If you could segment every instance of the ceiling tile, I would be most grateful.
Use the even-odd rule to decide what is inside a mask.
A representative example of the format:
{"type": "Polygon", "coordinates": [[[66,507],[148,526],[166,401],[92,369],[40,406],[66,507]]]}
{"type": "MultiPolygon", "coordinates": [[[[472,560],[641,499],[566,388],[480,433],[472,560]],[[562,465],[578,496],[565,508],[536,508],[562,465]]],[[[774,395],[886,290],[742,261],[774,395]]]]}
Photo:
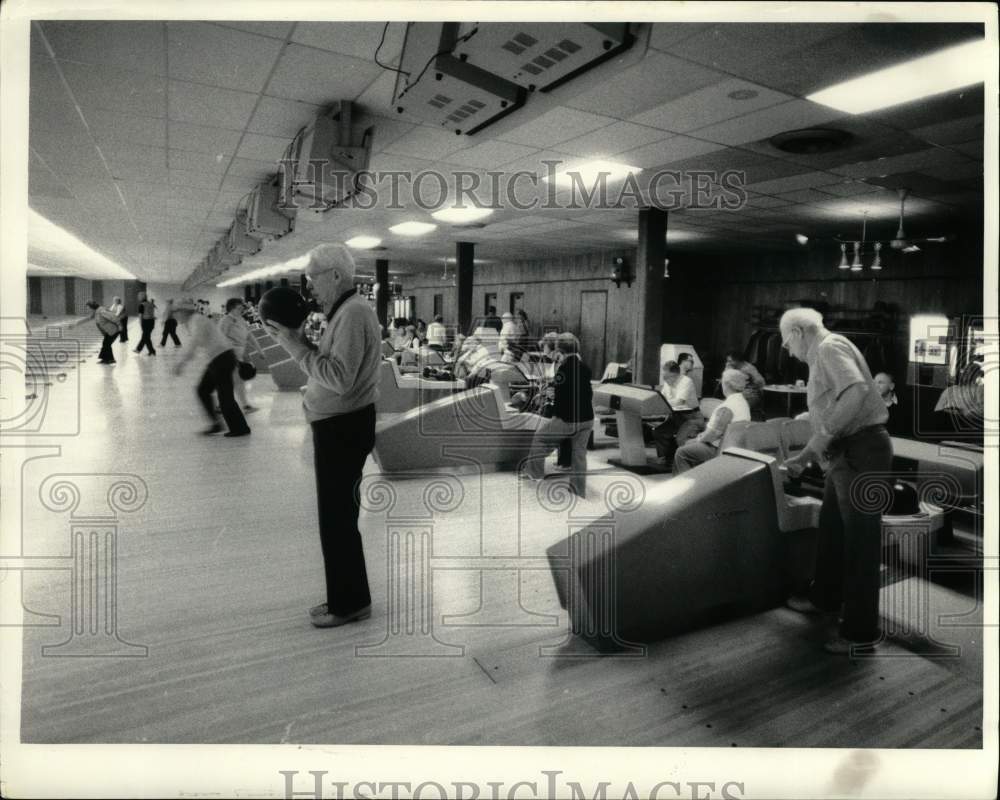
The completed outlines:
{"type": "MultiPolygon", "coordinates": [[[[233,158],[229,165],[227,177],[234,176],[262,180],[269,175],[274,174],[276,170],[276,162],[272,160],[263,160],[240,158],[233,158]]],[[[248,191],[255,181],[243,181],[248,184],[248,191]]]]}
{"type": "Polygon", "coordinates": [[[192,123],[230,129],[243,129],[249,120],[257,98],[254,94],[178,81],[169,81],[169,120],[192,123]]]}
{"type": "MultiPolygon", "coordinates": [[[[900,130],[909,130],[936,124],[942,120],[954,120],[976,116],[980,117],[984,112],[984,84],[980,84],[957,90],[871,112],[865,115],[873,120],[900,130]]],[[[974,133],[965,138],[972,138],[978,134],[974,133]]]]}
{"type": "Polygon", "coordinates": [[[188,187],[208,189],[214,190],[218,188],[221,182],[221,174],[213,173],[208,173],[175,169],[169,169],[169,182],[172,187],[188,187]]]}
{"type": "Polygon", "coordinates": [[[762,86],[737,79],[729,79],[668,102],[632,117],[630,121],[664,130],[682,133],[739,116],[793,99],[789,95],[773,91],[762,86]],[[753,92],[753,96],[742,99],[736,98],[753,92]]]}
{"type": "Polygon", "coordinates": [[[245,134],[236,155],[241,158],[263,161],[269,161],[277,167],[277,163],[282,157],[291,139],[281,138],[249,133],[245,134]]]}
{"type": "Polygon", "coordinates": [[[575,155],[588,157],[611,156],[657,141],[662,141],[667,138],[663,131],[641,125],[620,121],[570,140],[559,143],[557,147],[561,151],[575,155]]]}
{"type": "Polygon", "coordinates": [[[166,122],[159,118],[135,116],[105,111],[86,114],[87,123],[94,138],[97,143],[114,142],[129,143],[163,148],[166,144],[166,122]]]}
{"type": "Polygon", "coordinates": [[[836,183],[823,185],[820,189],[823,193],[841,197],[849,197],[866,194],[880,190],[880,187],[871,185],[862,181],[849,180],[836,183]]]}
{"type": "Polygon", "coordinates": [[[208,173],[221,173],[225,172],[230,160],[230,156],[220,153],[216,154],[170,149],[167,156],[168,165],[171,170],[179,170],[202,171],[208,173]]]}
{"type": "Polygon", "coordinates": [[[565,104],[577,109],[625,119],[702,87],[719,82],[728,76],[656,51],[649,51],[648,56],[637,64],[610,77],[601,84],[575,97],[565,104]]]}
{"type": "Polygon", "coordinates": [[[845,24],[768,23],[741,24],[736,23],[726,23],[709,26],[702,26],[702,30],[662,48],[678,56],[731,73],[740,74],[751,65],[781,60],[785,54],[813,46],[818,42],[846,33],[852,26],[845,24]]]}
{"type": "Polygon", "coordinates": [[[57,59],[111,67],[124,71],[144,72],[162,76],[166,74],[164,23],[139,21],[46,21],[38,22],[57,59]]]}
{"type": "Polygon", "coordinates": [[[931,144],[944,145],[951,145],[969,141],[982,139],[984,131],[982,114],[958,118],[938,118],[944,120],[910,130],[910,134],[931,144]]]}
{"type": "Polygon", "coordinates": [[[299,129],[312,121],[319,110],[319,106],[303,102],[264,96],[260,100],[247,127],[248,132],[290,139],[295,136],[299,129]]]}
{"type": "Polygon", "coordinates": [[[174,80],[184,80],[226,88],[256,93],[260,92],[282,48],[282,43],[277,40],[211,24],[192,22],[168,22],[167,27],[168,39],[169,77],[174,80]]]}
{"type": "Polygon", "coordinates": [[[648,168],[669,165],[678,161],[724,149],[722,145],[685,136],[678,135],[619,154],[621,159],[632,165],[648,168]]]}
{"type": "Polygon", "coordinates": [[[189,151],[214,155],[234,153],[241,137],[240,132],[219,128],[172,121],[168,123],[169,144],[172,149],[189,151]]]}
{"type": "MultiPolygon", "coordinates": [[[[743,77],[798,96],[804,96],[831,85],[918,57],[982,34],[981,26],[961,24],[891,23],[882,22],[871,25],[845,25],[842,33],[803,45],[798,38],[797,25],[791,39],[797,46],[791,51],[774,53],[768,50],[768,58],[738,70],[743,77]]],[[[683,44],[688,46],[695,42],[693,37],[683,44]]]]}
{"type": "Polygon", "coordinates": [[[298,22],[291,39],[297,43],[367,60],[372,60],[381,40],[382,44],[378,51],[380,63],[398,67],[398,57],[402,49],[407,22],[351,22],[298,22]]]}
{"type": "Polygon", "coordinates": [[[409,156],[426,159],[437,159],[446,157],[459,150],[469,146],[473,142],[467,137],[460,137],[446,130],[429,126],[419,126],[399,137],[385,148],[385,152],[395,155],[409,156]]]}
{"type": "Polygon", "coordinates": [[[283,39],[288,35],[295,23],[291,22],[272,22],[236,21],[227,21],[215,23],[224,27],[232,28],[264,36],[269,36],[274,38],[283,39]]]}
{"type": "Polygon", "coordinates": [[[748,184],[747,188],[763,194],[774,195],[811,187],[820,187],[830,184],[842,182],[842,177],[824,172],[804,172],[804,173],[748,184]]]}
{"type": "Polygon", "coordinates": [[[922,171],[929,168],[963,164],[967,159],[949,149],[935,147],[916,152],[834,167],[830,168],[832,172],[855,178],[864,178],[872,176],[888,175],[899,172],[922,171]]]}
{"type": "Polygon", "coordinates": [[[710,23],[653,23],[651,27],[649,46],[656,49],[668,51],[680,42],[710,27],[710,23]]]}
{"type": "MultiPolygon", "coordinates": [[[[795,191],[786,192],[776,195],[779,199],[784,199],[796,204],[802,203],[805,204],[830,202],[831,197],[819,191],[812,189],[802,189],[795,191]]],[[[786,208],[781,210],[789,214],[794,213],[794,209],[786,208]]]]}
{"type": "Polygon", "coordinates": [[[517,127],[497,135],[498,139],[528,146],[541,147],[551,147],[559,143],[606,126],[616,121],[610,117],[566,107],[556,107],[517,127]]]}
{"type": "Polygon", "coordinates": [[[843,112],[828,107],[802,100],[792,100],[719,123],[697,129],[693,134],[699,138],[730,145],[737,145],[773,136],[784,131],[823,124],[844,116],[843,112]]]}
{"type": "Polygon", "coordinates": [[[382,69],[373,63],[350,57],[291,44],[284,50],[265,90],[266,95],[324,105],[340,100],[354,100],[371,83],[382,74],[382,69]]]}
{"type": "Polygon", "coordinates": [[[69,62],[60,62],[60,66],[77,102],[82,108],[86,117],[93,116],[92,109],[108,110],[145,117],[164,117],[166,106],[166,80],[159,76],[136,72],[127,72],[104,66],[88,65],[69,62]]]}
{"type": "Polygon", "coordinates": [[[538,152],[535,148],[501,141],[487,141],[475,146],[459,150],[447,157],[448,162],[465,166],[486,169],[498,169],[504,164],[527,157],[531,154],[538,152]]]}
{"type": "Polygon", "coordinates": [[[974,141],[950,145],[951,148],[971,157],[982,161],[984,153],[984,144],[981,138],[974,141]]]}

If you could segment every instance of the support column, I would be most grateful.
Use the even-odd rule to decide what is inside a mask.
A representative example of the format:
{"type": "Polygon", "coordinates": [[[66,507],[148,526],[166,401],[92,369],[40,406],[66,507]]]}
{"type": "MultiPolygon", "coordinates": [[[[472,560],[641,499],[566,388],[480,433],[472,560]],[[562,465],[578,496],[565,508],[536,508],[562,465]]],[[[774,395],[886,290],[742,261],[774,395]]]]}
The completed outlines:
{"type": "Polygon", "coordinates": [[[389,276],[389,263],[388,259],[376,259],[375,264],[375,281],[379,285],[379,289],[376,299],[376,310],[379,321],[383,326],[388,327],[389,276]]]}
{"type": "Polygon", "coordinates": [[[664,260],[666,253],[667,211],[655,208],[643,208],[638,213],[638,243],[635,268],[636,278],[636,318],[634,382],[653,385],[659,382],[659,354],[662,333],[664,260]]]}
{"type": "Polygon", "coordinates": [[[458,328],[460,332],[470,333],[473,320],[472,306],[473,292],[474,260],[475,243],[467,242],[456,242],[457,303],[458,309],[458,328]]]}

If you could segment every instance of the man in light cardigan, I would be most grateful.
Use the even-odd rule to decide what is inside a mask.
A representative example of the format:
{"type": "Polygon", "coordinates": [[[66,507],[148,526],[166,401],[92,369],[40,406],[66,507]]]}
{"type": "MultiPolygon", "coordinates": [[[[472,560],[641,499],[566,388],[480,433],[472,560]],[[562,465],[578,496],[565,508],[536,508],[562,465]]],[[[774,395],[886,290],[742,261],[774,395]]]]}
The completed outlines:
{"type": "Polygon", "coordinates": [[[366,299],[358,295],[354,286],[355,265],[351,253],[344,245],[324,244],[311,250],[305,274],[329,321],[317,346],[312,345],[305,337],[302,328],[295,330],[269,320],[265,323],[309,377],[302,404],[313,435],[320,537],[325,567],[327,601],[310,610],[311,623],[317,627],[334,627],[370,617],[371,601],[361,536],[358,526],[360,500],[359,485],[366,460],[375,443],[375,405],[381,354],[381,339],[379,321],[366,299]]]}

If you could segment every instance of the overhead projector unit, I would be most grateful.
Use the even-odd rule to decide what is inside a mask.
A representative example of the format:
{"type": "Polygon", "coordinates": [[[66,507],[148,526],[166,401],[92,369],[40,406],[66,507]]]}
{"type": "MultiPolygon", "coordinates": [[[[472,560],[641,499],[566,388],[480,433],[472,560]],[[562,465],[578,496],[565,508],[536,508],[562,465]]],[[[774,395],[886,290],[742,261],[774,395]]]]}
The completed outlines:
{"type": "Polygon", "coordinates": [[[258,253],[262,248],[261,240],[251,236],[246,232],[246,216],[244,211],[242,222],[238,213],[225,238],[226,248],[229,253],[241,256],[249,256],[258,253]]]}
{"type": "Polygon", "coordinates": [[[564,23],[491,22],[487,23],[460,23],[454,37],[460,43],[455,47],[453,57],[468,65],[474,66],[531,91],[548,91],[630,48],[636,40],[627,22],[583,23],[578,22],[564,23]]]}
{"type": "Polygon", "coordinates": [[[472,135],[523,105],[526,95],[525,88],[457,55],[454,51],[459,47],[466,49],[466,43],[460,41],[460,22],[414,22],[408,24],[394,96],[394,103],[399,113],[405,112],[460,134],[472,135]]]}
{"type": "Polygon", "coordinates": [[[260,240],[279,239],[293,230],[296,211],[292,209],[282,209],[278,207],[279,186],[276,176],[257,185],[242,201],[236,215],[238,221],[242,219],[247,235],[260,240]]]}
{"type": "Polygon", "coordinates": [[[278,206],[285,209],[304,208],[321,211],[341,206],[359,190],[359,173],[367,169],[370,155],[372,127],[356,135],[352,129],[353,102],[340,100],[331,110],[319,113],[311,124],[301,129],[286,149],[280,163],[278,187],[279,191],[278,206]]]}

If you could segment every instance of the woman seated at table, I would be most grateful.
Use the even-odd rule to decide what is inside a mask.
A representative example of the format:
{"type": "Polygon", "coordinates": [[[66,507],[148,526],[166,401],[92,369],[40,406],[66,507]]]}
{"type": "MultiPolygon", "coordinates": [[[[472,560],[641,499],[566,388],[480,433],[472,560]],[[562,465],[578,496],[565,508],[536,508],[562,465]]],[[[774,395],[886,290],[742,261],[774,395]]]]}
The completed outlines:
{"type": "Polygon", "coordinates": [[[735,369],[725,369],[722,374],[721,385],[725,400],[713,411],[705,429],[695,438],[679,447],[674,457],[673,472],[678,475],[718,455],[720,445],[728,427],[732,422],[749,421],[751,417],[749,406],[743,392],[747,383],[747,375],[735,369]]]}
{"type": "Polygon", "coordinates": [[[677,448],[705,428],[694,383],[688,376],[681,374],[678,362],[670,360],[664,363],[661,369],[661,384],[659,390],[671,408],[671,414],[665,421],[651,432],[659,457],[665,459],[666,465],[671,466],[677,448]]]}

